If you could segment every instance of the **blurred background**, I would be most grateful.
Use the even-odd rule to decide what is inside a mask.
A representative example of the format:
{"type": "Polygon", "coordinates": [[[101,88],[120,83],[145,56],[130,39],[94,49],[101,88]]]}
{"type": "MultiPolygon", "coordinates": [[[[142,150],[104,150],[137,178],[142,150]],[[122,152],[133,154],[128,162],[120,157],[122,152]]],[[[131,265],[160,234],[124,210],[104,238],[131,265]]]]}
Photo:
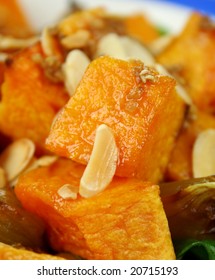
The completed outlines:
{"type": "MultiPolygon", "coordinates": [[[[128,3],[136,5],[136,2],[146,6],[146,8],[150,5],[151,7],[155,6],[160,3],[168,4],[170,6],[176,5],[180,10],[186,7],[189,9],[194,9],[210,15],[215,15],[215,0],[207,0],[202,1],[188,0],[152,0],[94,0],[75,0],[77,1],[69,0],[32,0],[17,0],[17,1],[25,12],[27,18],[36,29],[40,29],[44,26],[54,22],[58,20],[61,16],[65,14],[74,2],[79,3],[86,6],[95,5],[106,5],[110,6],[112,5],[117,7],[117,3],[120,2],[124,7],[120,7],[119,12],[125,10],[128,3]]],[[[165,13],[167,9],[167,5],[165,5],[163,9],[160,10],[160,5],[159,8],[159,13],[165,13]]],[[[177,10],[172,16],[176,16],[177,10]]],[[[0,0],[1,2],[6,0],[0,0]]],[[[173,18],[173,22],[176,18],[173,18]]],[[[13,1],[15,0],[8,0],[13,1]]]]}
{"type": "Polygon", "coordinates": [[[186,6],[196,9],[208,14],[215,15],[215,0],[206,0],[202,1],[188,0],[165,0],[165,2],[175,3],[186,6]]]}

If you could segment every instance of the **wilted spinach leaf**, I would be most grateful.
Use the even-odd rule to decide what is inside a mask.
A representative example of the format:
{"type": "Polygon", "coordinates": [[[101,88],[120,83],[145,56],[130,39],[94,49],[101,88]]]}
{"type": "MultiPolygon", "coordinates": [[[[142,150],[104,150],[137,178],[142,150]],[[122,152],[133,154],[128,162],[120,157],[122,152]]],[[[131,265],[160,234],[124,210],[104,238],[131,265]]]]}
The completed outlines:
{"type": "Polygon", "coordinates": [[[179,240],[174,242],[174,245],[176,254],[176,258],[180,260],[189,260],[187,259],[194,260],[215,260],[215,240],[179,240]]]}

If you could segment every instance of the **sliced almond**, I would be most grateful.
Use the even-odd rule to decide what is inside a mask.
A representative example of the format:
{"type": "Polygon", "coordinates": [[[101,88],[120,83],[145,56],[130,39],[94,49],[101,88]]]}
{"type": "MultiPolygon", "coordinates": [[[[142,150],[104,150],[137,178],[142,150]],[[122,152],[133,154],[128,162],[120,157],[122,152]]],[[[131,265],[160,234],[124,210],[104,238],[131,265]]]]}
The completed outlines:
{"type": "Polygon", "coordinates": [[[49,156],[48,155],[40,157],[37,161],[38,166],[40,167],[44,167],[52,165],[58,158],[57,156],[49,156]]]}
{"type": "Polygon", "coordinates": [[[9,54],[7,53],[2,52],[1,54],[0,52],[0,62],[7,62],[5,61],[9,58],[9,54]]]}
{"type": "Polygon", "coordinates": [[[14,142],[6,148],[0,157],[0,166],[5,170],[6,174],[7,177],[9,181],[13,180],[15,178],[26,168],[33,157],[35,150],[35,146],[33,142],[31,140],[27,139],[21,139],[14,142]]]}
{"type": "Polygon", "coordinates": [[[120,36],[114,33],[109,33],[100,39],[100,40],[97,47],[96,57],[98,57],[104,55],[108,55],[117,58],[121,59],[126,60],[127,56],[126,51],[121,41],[120,36]]]}
{"type": "Polygon", "coordinates": [[[65,62],[62,67],[65,78],[65,85],[70,96],[72,96],[76,90],[77,86],[82,78],[85,71],[90,63],[90,59],[87,57],[85,53],[79,50],[72,50],[68,55],[65,62]]]}
{"type": "Polygon", "coordinates": [[[86,46],[88,44],[90,37],[91,36],[89,31],[82,29],[84,30],[78,30],[77,32],[65,37],[61,39],[61,43],[65,48],[69,50],[77,48],[81,48],[86,46]]]}
{"type": "Polygon", "coordinates": [[[79,187],[70,185],[71,184],[67,184],[63,185],[58,191],[58,194],[61,198],[66,199],[70,198],[75,200],[76,198],[77,200],[77,196],[79,189],[79,187]]]}
{"type": "Polygon", "coordinates": [[[176,86],[176,91],[181,98],[183,99],[186,104],[190,106],[194,104],[193,103],[192,100],[183,86],[178,83],[176,86]]]}
{"type": "Polygon", "coordinates": [[[169,34],[162,36],[152,42],[149,46],[150,51],[154,54],[152,55],[158,55],[166,49],[173,40],[175,38],[172,34],[169,34]]]}
{"type": "Polygon", "coordinates": [[[0,189],[5,187],[7,182],[5,173],[4,169],[0,168],[0,189]]]}
{"type": "MultiPolygon", "coordinates": [[[[17,176],[17,177],[10,181],[9,184],[10,188],[14,188],[18,182],[19,176],[17,176]]],[[[21,175],[21,174],[20,173],[20,175],[21,175]]]]}
{"type": "Polygon", "coordinates": [[[140,60],[146,65],[151,66],[155,64],[155,60],[153,56],[148,49],[136,40],[126,36],[122,36],[121,39],[121,41],[123,45],[126,52],[127,58],[128,59],[136,59],[140,60]]]}
{"type": "Polygon", "coordinates": [[[44,167],[49,166],[54,163],[57,159],[59,157],[55,156],[42,156],[41,158],[37,159],[33,157],[30,161],[26,168],[16,177],[12,180],[10,180],[9,185],[12,189],[17,183],[20,175],[21,175],[36,169],[40,167],[44,167]]]}
{"type": "Polygon", "coordinates": [[[45,54],[45,55],[50,56],[54,56],[55,54],[55,46],[53,36],[52,37],[50,29],[46,27],[46,28],[43,29],[41,37],[41,42],[42,48],[45,54]]]}
{"type": "MultiPolygon", "coordinates": [[[[192,100],[182,85],[179,84],[177,80],[177,84],[175,88],[176,90],[176,91],[181,98],[183,99],[186,104],[191,105],[193,104],[192,100]]],[[[162,75],[171,77],[175,79],[176,78],[172,76],[163,66],[159,64],[155,64],[154,66],[157,71],[162,75]]]]}
{"type": "Polygon", "coordinates": [[[215,174],[215,129],[209,129],[200,133],[197,138],[194,144],[193,149],[192,157],[193,163],[193,174],[194,178],[210,176],[215,174]]]}
{"type": "Polygon", "coordinates": [[[37,159],[33,159],[24,171],[24,173],[25,173],[38,168],[41,167],[46,167],[51,165],[59,158],[56,156],[42,156],[41,158],[37,159]]]}
{"type": "Polygon", "coordinates": [[[114,135],[111,129],[107,125],[103,124],[97,128],[96,133],[95,140],[91,156],[80,182],[80,188],[79,192],[82,197],[88,198],[93,196],[102,191],[109,185],[112,180],[116,170],[118,157],[118,151],[115,140],[114,135]]]}
{"type": "Polygon", "coordinates": [[[117,58],[125,60],[132,59],[138,59],[142,61],[146,64],[148,65],[152,65],[156,62],[155,61],[153,57],[149,51],[141,44],[137,41],[133,39],[126,36],[120,36],[114,33],[108,33],[110,34],[106,35],[99,41],[96,54],[97,57],[103,55],[108,55],[117,58]]]}
{"type": "Polygon", "coordinates": [[[1,51],[10,50],[14,50],[24,48],[29,46],[37,42],[39,39],[36,37],[25,39],[14,38],[12,37],[0,35],[0,49],[1,51]]]}

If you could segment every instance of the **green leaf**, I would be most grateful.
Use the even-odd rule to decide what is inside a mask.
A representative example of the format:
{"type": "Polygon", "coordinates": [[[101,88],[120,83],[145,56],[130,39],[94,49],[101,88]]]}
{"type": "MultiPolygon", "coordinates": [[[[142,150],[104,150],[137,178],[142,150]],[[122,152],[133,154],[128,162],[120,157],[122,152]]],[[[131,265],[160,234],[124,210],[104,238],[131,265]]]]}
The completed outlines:
{"type": "Polygon", "coordinates": [[[156,27],[161,37],[162,36],[169,34],[169,30],[167,30],[167,28],[160,26],[158,26],[156,27]]]}
{"type": "Polygon", "coordinates": [[[180,260],[186,260],[190,259],[195,260],[215,260],[215,240],[178,240],[174,242],[174,246],[176,254],[176,258],[180,260]]]}

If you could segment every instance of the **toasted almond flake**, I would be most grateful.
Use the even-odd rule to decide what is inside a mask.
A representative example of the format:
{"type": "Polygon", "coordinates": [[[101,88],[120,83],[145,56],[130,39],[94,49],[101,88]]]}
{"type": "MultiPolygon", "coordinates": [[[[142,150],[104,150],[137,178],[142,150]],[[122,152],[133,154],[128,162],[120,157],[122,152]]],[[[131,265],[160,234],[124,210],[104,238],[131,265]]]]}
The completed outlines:
{"type": "Polygon", "coordinates": [[[78,48],[85,47],[89,41],[90,37],[90,35],[89,31],[82,29],[84,30],[78,30],[77,32],[65,37],[61,39],[61,44],[67,49],[73,49],[78,48]]]}
{"type": "Polygon", "coordinates": [[[48,155],[40,157],[37,161],[39,167],[44,167],[52,165],[58,158],[57,156],[49,156],[48,155]]]}
{"type": "Polygon", "coordinates": [[[77,200],[77,196],[79,189],[79,187],[70,185],[71,184],[67,184],[63,185],[58,191],[58,194],[61,198],[66,199],[70,198],[75,200],[76,198],[77,200]]]}
{"type": "Polygon", "coordinates": [[[5,53],[0,53],[0,62],[4,62],[9,58],[9,54],[5,53]]]}
{"type": "Polygon", "coordinates": [[[25,173],[38,168],[41,167],[46,167],[51,165],[59,158],[56,156],[43,156],[38,159],[35,159],[35,158],[32,160],[24,171],[24,173],[25,173]]]}
{"type": "Polygon", "coordinates": [[[80,188],[79,192],[82,197],[88,198],[93,196],[102,191],[109,185],[112,180],[116,170],[118,157],[118,151],[115,140],[114,135],[111,129],[107,125],[103,124],[97,128],[96,133],[95,140],[91,156],[87,166],[82,177],[80,181],[80,188]]]}
{"type": "Polygon", "coordinates": [[[96,57],[103,55],[108,55],[117,58],[125,60],[132,59],[138,59],[142,61],[146,64],[148,65],[152,65],[156,62],[151,54],[144,46],[134,39],[130,38],[126,36],[120,36],[115,33],[110,33],[106,35],[99,41],[96,54],[96,57]]]}
{"type": "Polygon", "coordinates": [[[0,50],[4,51],[5,50],[14,50],[27,47],[37,42],[39,39],[36,37],[25,39],[20,39],[7,36],[0,35],[0,50]]]}
{"type": "Polygon", "coordinates": [[[47,28],[47,27],[43,29],[41,37],[41,42],[42,48],[45,54],[45,55],[50,56],[54,56],[55,54],[55,48],[54,44],[53,37],[49,28],[47,28]]]}
{"type": "Polygon", "coordinates": [[[209,129],[200,133],[197,138],[195,142],[193,148],[192,157],[193,167],[192,165],[193,170],[193,174],[194,178],[204,177],[208,176],[213,175],[215,174],[215,129],[209,129]]]}
{"type": "Polygon", "coordinates": [[[17,177],[22,171],[26,168],[33,157],[35,150],[35,146],[33,142],[31,140],[23,138],[14,142],[6,148],[0,156],[0,166],[5,170],[8,181],[10,181],[17,177]]]}
{"type": "MultiPolygon", "coordinates": [[[[176,91],[181,98],[183,99],[185,103],[191,106],[193,104],[192,100],[182,85],[179,84],[177,80],[177,84],[175,88],[176,90],[176,91]]],[[[163,66],[159,64],[155,64],[155,66],[154,66],[157,71],[162,75],[168,76],[171,77],[175,79],[176,78],[172,76],[163,66]]]]}
{"type": "Polygon", "coordinates": [[[36,169],[40,167],[44,167],[52,165],[58,158],[57,156],[42,156],[41,158],[37,159],[34,157],[32,158],[26,168],[17,176],[12,180],[9,183],[9,185],[12,189],[17,184],[19,177],[19,176],[28,172],[36,169]]]}
{"type": "Polygon", "coordinates": [[[126,60],[127,56],[126,51],[121,41],[120,36],[119,36],[115,33],[109,33],[101,38],[98,44],[96,53],[96,57],[98,57],[104,55],[108,55],[117,58],[121,59],[126,60]]]}
{"type": "Polygon", "coordinates": [[[79,50],[72,50],[68,55],[64,64],[63,65],[62,69],[65,77],[65,85],[70,96],[72,96],[76,90],[77,86],[81,80],[85,71],[90,63],[90,59],[87,57],[85,53],[79,50]]]}
{"type": "Polygon", "coordinates": [[[144,84],[145,83],[148,81],[155,82],[157,78],[156,78],[155,74],[154,76],[151,70],[150,72],[150,69],[148,67],[144,69],[140,72],[140,77],[144,84]]]}
{"type": "Polygon", "coordinates": [[[18,182],[19,176],[17,176],[17,177],[10,181],[9,184],[10,188],[14,188],[18,182]]]}
{"type": "Polygon", "coordinates": [[[127,59],[136,59],[140,60],[146,65],[151,66],[155,64],[155,60],[153,56],[147,48],[136,40],[126,36],[122,36],[121,39],[121,41],[125,49],[127,55],[127,59]]]}
{"type": "Polygon", "coordinates": [[[0,189],[5,187],[7,182],[5,173],[4,169],[0,168],[0,189]]]}
{"type": "Polygon", "coordinates": [[[162,36],[152,42],[149,46],[149,48],[152,54],[154,55],[158,55],[167,48],[168,45],[173,41],[174,37],[173,35],[168,34],[163,36],[162,36]]]}

